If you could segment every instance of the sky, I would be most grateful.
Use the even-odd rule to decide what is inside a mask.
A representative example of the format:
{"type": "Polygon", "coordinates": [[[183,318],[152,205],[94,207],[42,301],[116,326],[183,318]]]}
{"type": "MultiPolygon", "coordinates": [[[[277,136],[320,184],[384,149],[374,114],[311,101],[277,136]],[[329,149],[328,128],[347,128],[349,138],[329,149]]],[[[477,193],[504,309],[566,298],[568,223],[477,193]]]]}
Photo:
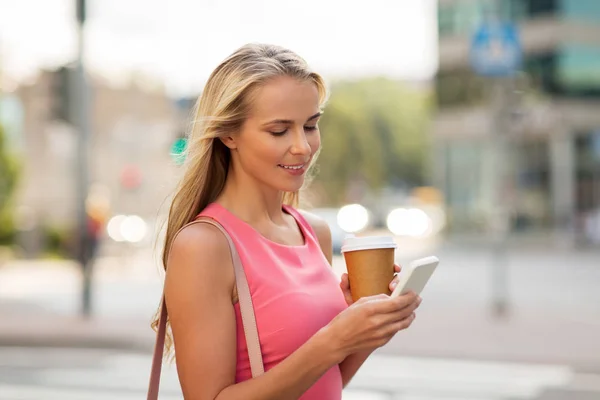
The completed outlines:
{"type": "MultiPolygon", "coordinates": [[[[220,61],[243,44],[250,42],[266,42],[285,46],[300,54],[314,69],[330,79],[380,74],[408,80],[425,80],[432,77],[437,67],[436,0],[147,0],[88,0],[88,19],[85,29],[85,61],[88,68],[115,82],[125,81],[132,71],[137,71],[165,83],[170,92],[183,95],[197,92],[220,61]]],[[[0,68],[8,75],[20,80],[32,77],[39,68],[55,67],[74,58],[77,46],[74,6],[76,0],[0,0],[0,68]]]]}

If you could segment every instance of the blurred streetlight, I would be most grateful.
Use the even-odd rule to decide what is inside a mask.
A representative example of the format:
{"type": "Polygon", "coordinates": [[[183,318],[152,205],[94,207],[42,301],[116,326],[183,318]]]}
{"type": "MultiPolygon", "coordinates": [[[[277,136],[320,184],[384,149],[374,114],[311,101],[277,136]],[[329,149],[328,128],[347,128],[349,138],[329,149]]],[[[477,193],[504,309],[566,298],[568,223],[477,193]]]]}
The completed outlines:
{"type": "Polygon", "coordinates": [[[426,236],[432,232],[432,220],[423,210],[416,208],[404,209],[406,208],[397,208],[390,212],[387,218],[387,226],[390,231],[396,235],[400,236],[421,237],[426,236]]]}
{"type": "Polygon", "coordinates": [[[148,230],[148,225],[142,218],[136,215],[116,215],[110,219],[107,225],[107,235],[113,240],[117,242],[139,243],[146,238],[148,230]]]}
{"type": "Polygon", "coordinates": [[[366,208],[359,204],[352,204],[341,207],[337,216],[337,222],[341,229],[349,233],[355,233],[365,229],[369,222],[369,214],[366,208]]]}

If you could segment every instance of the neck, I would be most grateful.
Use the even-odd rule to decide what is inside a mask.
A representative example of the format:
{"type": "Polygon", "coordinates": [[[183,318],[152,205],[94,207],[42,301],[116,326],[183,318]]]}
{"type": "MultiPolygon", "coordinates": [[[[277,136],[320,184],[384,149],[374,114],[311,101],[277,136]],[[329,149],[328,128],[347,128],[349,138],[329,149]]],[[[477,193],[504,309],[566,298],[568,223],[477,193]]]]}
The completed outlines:
{"type": "Polygon", "coordinates": [[[255,223],[259,224],[267,220],[279,224],[284,222],[282,209],[284,192],[265,187],[252,178],[236,170],[230,166],[226,182],[223,190],[220,196],[218,197],[217,202],[235,214],[240,218],[251,224],[255,223]]]}

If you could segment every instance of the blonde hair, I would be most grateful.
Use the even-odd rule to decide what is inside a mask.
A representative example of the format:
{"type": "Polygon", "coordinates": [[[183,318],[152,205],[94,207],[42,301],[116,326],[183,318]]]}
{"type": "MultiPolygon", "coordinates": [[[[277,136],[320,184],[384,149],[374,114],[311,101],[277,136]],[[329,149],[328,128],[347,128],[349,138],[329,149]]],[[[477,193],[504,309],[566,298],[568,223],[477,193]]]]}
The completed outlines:
{"type": "MultiPolygon", "coordinates": [[[[185,171],[173,198],[169,212],[162,256],[163,266],[166,270],[171,245],[177,232],[188,223],[195,219],[202,210],[217,198],[223,189],[226,181],[230,160],[229,149],[218,139],[238,132],[247,116],[251,105],[252,94],[256,88],[279,76],[288,76],[301,80],[311,81],[316,85],[321,105],[325,103],[327,95],[325,83],[320,75],[310,70],[306,62],[299,56],[290,50],[277,46],[265,44],[249,44],[242,47],[229,56],[212,72],[196,105],[186,150],[185,171]]],[[[299,201],[299,192],[286,192],[283,199],[285,204],[297,206],[299,201]]],[[[165,344],[168,353],[172,346],[172,337],[168,332],[165,344]]],[[[152,323],[152,327],[156,330],[158,326],[158,312],[152,323]]]]}

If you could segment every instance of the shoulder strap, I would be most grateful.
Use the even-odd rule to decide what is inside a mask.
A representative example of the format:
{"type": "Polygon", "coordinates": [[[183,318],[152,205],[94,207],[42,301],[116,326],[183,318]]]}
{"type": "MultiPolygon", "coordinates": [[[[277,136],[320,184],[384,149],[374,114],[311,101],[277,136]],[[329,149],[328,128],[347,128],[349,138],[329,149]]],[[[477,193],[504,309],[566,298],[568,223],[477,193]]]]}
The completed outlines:
{"type": "Polygon", "coordinates": [[[284,209],[291,215],[293,216],[297,223],[302,227],[304,232],[308,233],[318,244],[319,241],[316,232],[310,222],[308,221],[300,210],[288,205],[283,205],[284,209]]]}
{"type": "MultiPolygon", "coordinates": [[[[256,322],[250,291],[244,270],[237,250],[230,236],[224,228],[216,220],[206,217],[201,217],[183,227],[175,236],[184,228],[195,223],[207,223],[214,226],[220,230],[228,240],[233,264],[244,332],[248,350],[252,376],[256,377],[264,373],[264,368],[256,322]]],[[[167,309],[163,293],[156,340],[154,350],[147,400],[157,400],[158,396],[165,338],[167,317],[167,309]]]]}

